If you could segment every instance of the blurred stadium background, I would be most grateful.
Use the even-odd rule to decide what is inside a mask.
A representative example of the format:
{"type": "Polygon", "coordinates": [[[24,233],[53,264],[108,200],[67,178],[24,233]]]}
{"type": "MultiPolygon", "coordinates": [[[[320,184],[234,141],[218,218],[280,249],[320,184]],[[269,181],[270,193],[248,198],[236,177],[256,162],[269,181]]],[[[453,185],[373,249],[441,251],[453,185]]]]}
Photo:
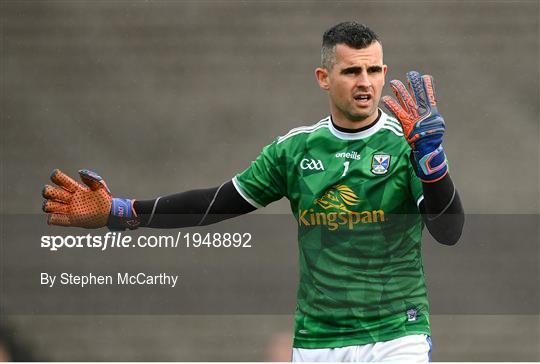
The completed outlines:
{"type": "MultiPolygon", "coordinates": [[[[293,127],[314,123],[328,113],[326,95],[318,89],[312,71],[318,64],[322,32],[332,25],[345,20],[358,20],[371,26],[381,37],[390,78],[402,78],[409,69],[433,74],[448,130],[445,142],[454,178],[468,214],[539,214],[539,1],[408,2],[386,1],[341,2],[305,1],[2,1],[0,5],[2,39],[1,50],[1,133],[2,159],[1,214],[40,214],[40,191],[53,167],[73,174],[80,168],[93,168],[105,177],[114,193],[141,198],[219,184],[247,166],[265,144],[293,127]]],[[[287,359],[292,320],[290,315],[176,316],[18,316],[2,317],[2,323],[10,327],[10,335],[24,344],[40,360],[97,361],[101,360],[254,361],[287,359]]],[[[438,361],[540,361],[539,315],[433,315],[434,359],[438,361]]],[[[281,201],[259,212],[265,214],[289,212],[287,201],[281,201]]]]}

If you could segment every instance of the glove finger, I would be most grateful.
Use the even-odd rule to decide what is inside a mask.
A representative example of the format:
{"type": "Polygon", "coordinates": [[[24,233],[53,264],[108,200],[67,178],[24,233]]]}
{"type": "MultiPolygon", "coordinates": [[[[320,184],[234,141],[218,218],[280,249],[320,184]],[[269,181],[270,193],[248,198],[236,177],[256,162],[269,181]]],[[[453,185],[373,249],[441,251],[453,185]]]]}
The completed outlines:
{"type": "Polygon", "coordinates": [[[417,108],[419,115],[425,115],[429,110],[429,106],[423,80],[421,76],[417,71],[411,71],[407,73],[408,86],[414,97],[417,108]]]}
{"type": "Polygon", "coordinates": [[[408,124],[407,122],[410,118],[410,117],[400,104],[391,97],[389,96],[383,96],[382,100],[385,106],[388,110],[390,112],[395,116],[402,125],[402,126],[406,126],[403,124],[408,124]]]}
{"type": "Polygon", "coordinates": [[[417,116],[416,104],[415,104],[414,100],[401,81],[397,80],[390,81],[390,85],[397,99],[404,110],[408,112],[414,116],[417,116]]]}
{"type": "Polygon", "coordinates": [[[83,188],[80,184],[70,177],[62,172],[58,169],[54,169],[52,173],[50,178],[52,182],[53,182],[59,186],[71,192],[74,192],[82,188],[83,188]]]}
{"type": "Polygon", "coordinates": [[[72,193],[62,188],[59,188],[48,185],[45,185],[42,191],[42,196],[47,199],[66,203],[70,201],[72,197],[72,193]]]}
{"type": "Polygon", "coordinates": [[[80,179],[92,190],[95,191],[101,188],[105,188],[109,193],[110,195],[110,191],[101,176],[100,176],[95,172],[91,170],[85,169],[79,170],[80,179]]]}
{"type": "Polygon", "coordinates": [[[44,212],[65,214],[69,213],[69,205],[62,203],[54,201],[49,200],[45,200],[43,204],[42,208],[44,212]]]}
{"type": "Polygon", "coordinates": [[[50,225],[67,226],[71,226],[71,224],[68,215],[64,214],[53,213],[48,215],[47,222],[50,225]]]}
{"type": "Polygon", "coordinates": [[[422,77],[425,87],[427,98],[432,110],[436,110],[437,108],[436,96],[434,88],[434,84],[433,77],[430,75],[423,75],[422,77]]]}

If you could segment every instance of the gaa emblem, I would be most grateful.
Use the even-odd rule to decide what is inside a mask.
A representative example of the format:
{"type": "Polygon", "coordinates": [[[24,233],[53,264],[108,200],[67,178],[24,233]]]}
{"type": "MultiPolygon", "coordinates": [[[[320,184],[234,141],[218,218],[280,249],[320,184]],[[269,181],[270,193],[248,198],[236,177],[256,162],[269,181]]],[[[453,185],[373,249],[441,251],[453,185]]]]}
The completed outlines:
{"type": "Polygon", "coordinates": [[[372,158],[371,169],[372,173],[376,174],[377,175],[382,175],[387,173],[389,168],[391,156],[387,154],[374,154],[372,158]]]}
{"type": "Polygon", "coordinates": [[[324,172],[324,166],[321,160],[303,158],[300,164],[301,169],[306,170],[306,169],[311,170],[323,170],[324,172]]]}

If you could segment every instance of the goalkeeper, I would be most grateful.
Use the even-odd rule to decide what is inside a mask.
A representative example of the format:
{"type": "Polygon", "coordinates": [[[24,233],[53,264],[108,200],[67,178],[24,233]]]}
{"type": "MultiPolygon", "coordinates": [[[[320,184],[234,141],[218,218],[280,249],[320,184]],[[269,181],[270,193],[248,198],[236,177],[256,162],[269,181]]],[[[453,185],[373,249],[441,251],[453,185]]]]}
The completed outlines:
{"type": "Polygon", "coordinates": [[[391,116],[379,108],[387,67],[384,63],[381,43],[371,29],[355,21],[336,24],[323,34],[322,63],[314,72],[319,85],[329,96],[330,115],[313,125],[293,129],[264,148],[258,158],[245,170],[217,187],[189,191],[148,200],[114,198],[103,179],[91,170],[80,170],[82,185],[57,169],[50,178],[57,186],[45,186],[43,193],[49,224],[88,228],[135,229],[140,227],[175,228],[210,224],[253,211],[283,197],[288,198],[299,227],[298,239],[300,276],[295,317],[293,361],[430,361],[431,345],[427,293],[421,258],[421,236],[424,225],[441,244],[454,245],[460,237],[464,221],[464,214],[457,191],[450,177],[443,142],[445,123],[438,110],[432,77],[414,72],[407,73],[407,86],[396,80],[389,82],[396,98],[386,96],[382,99],[391,116]]]}

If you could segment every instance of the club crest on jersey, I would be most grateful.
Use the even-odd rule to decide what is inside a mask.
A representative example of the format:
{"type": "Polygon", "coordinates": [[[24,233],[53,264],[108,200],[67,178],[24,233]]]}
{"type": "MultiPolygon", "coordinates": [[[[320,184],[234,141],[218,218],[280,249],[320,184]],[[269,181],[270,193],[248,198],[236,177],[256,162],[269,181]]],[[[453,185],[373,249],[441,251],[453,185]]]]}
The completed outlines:
{"type": "Polygon", "coordinates": [[[416,321],[418,312],[417,311],[416,309],[410,309],[406,311],[407,316],[407,320],[410,321],[416,321]]]}
{"type": "Polygon", "coordinates": [[[383,175],[387,173],[390,165],[390,162],[391,156],[387,154],[374,154],[372,158],[371,169],[372,173],[378,175],[383,175]]]}

